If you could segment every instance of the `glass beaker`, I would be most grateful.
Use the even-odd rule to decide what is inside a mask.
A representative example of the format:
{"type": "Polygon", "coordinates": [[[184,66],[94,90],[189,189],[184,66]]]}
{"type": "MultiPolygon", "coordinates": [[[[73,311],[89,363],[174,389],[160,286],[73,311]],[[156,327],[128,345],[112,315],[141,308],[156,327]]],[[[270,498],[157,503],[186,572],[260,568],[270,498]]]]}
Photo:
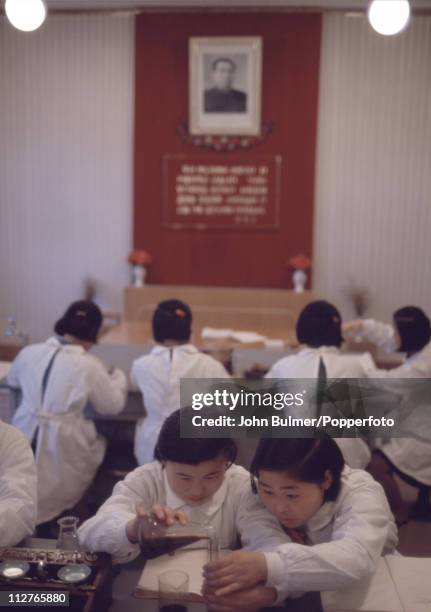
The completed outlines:
{"type": "Polygon", "coordinates": [[[208,552],[208,561],[212,561],[218,558],[219,545],[217,535],[213,525],[194,522],[189,522],[185,525],[178,523],[171,525],[159,521],[153,514],[140,518],[139,537],[139,542],[143,556],[148,559],[172,552],[177,549],[185,547],[192,548],[206,548],[208,552]]]}
{"type": "Polygon", "coordinates": [[[76,552],[81,552],[77,531],[79,519],[74,516],[67,516],[59,519],[57,522],[60,528],[57,543],[57,549],[68,550],[76,552]]]}
{"type": "Polygon", "coordinates": [[[158,581],[159,593],[159,612],[187,612],[187,606],[185,603],[185,596],[189,588],[189,577],[186,572],[179,570],[168,570],[159,575],[158,581]]]}

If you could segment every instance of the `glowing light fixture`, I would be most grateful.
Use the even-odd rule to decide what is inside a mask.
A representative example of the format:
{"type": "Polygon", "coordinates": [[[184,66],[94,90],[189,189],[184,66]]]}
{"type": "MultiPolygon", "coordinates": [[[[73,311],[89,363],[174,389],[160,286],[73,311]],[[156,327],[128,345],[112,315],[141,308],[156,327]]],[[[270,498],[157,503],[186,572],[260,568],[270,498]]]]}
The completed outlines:
{"type": "Polygon", "coordinates": [[[40,27],[46,18],[46,6],[42,0],[6,0],[5,5],[5,9],[6,15],[10,23],[17,29],[28,32],[33,31],[40,27]]]}
{"type": "Polygon", "coordinates": [[[368,11],[368,18],[369,22],[375,31],[383,35],[393,35],[402,31],[408,24],[410,16],[410,5],[408,0],[373,0],[369,6],[368,11]]]}

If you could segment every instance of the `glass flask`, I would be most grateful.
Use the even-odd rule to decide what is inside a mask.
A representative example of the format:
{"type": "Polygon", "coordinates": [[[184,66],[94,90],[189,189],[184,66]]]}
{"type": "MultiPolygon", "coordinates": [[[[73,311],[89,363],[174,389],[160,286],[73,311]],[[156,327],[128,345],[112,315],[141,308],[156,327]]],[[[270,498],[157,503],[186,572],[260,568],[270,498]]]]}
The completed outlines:
{"type": "Polygon", "coordinates": [[[139,539],[141,551],[144,557],[148,559],[172,552],[182,547],[193,548],[205,548],[208,552],[208,561],[213,561],[218,558],[219,546],[217,535],[213,526],[209,524],[194,522],[189,522],[185,525],[178,523],[171,525],[166,525],[166,523],[159,521],[153,514],[140,518],[139,539]]]}
{"type": "Polygon", "coordinates": [[[81,552],[81,548],[78,539],[77,528],[79,520],[76,516],[67,516],[59,519],[57,522],[60,528],[57,543],[57,549],[68,550],[77,552],[81,552]]]}

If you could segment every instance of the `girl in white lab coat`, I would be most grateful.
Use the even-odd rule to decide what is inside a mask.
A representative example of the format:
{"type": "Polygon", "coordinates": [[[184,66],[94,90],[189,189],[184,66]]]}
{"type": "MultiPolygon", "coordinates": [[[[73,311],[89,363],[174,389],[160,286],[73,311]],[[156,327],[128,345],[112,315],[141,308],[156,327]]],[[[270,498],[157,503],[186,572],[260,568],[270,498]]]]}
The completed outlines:
{"type": "MultiPolygon", "coordinates": [[[[359,337],[372,343],[387,352],[398,350],[406,355],[404,363],[398,367],[388,370],[369,368],[366,375],[370,378],[384,378],[389,380],[417,378],[431,379],[431,329],[430,320],[420,308],[409,306],[397,310],[393,316],[393,325],[384,324],[370,319],[347,322],[344,329],[349,336],[359,337]]],[[[414,518],[429,518],[429,492],[426,488],[431,486],[431,440],[423,439],[430,430],[429,424],[424,423],[414,438],[414,430],[409,437],[395,438],[385,441],[378,441],[368,469],[384,488],[398,523],[405,523],[409,516],[409,507],[402,497],[397,483],[393,476],[397,474],[423,491],[419,504],[413,511],[414,518]]]]}
{"type": "Polygon", "coordinates": [[[180,416],[189,419],[195,414],[190,408],[174,411],[164,422],[159,435],[155,452],[155,461],[135,469],[123,481],[116,484],[111,497],[104,503],[95,516],[86,521],[79,529],[80,541],[85,550],[111,553],[116,563],[129,562],[139,554],[139,543],[140,519],[152,512],[161,520],[171,524],[175,519],[183,522],[187,519],[196,522],[213,525],[221,548],[235,548],[239,536],[244,547],[259,548],[266,542],[280,543],[284,538],[283,532],[262,506],[258,508],[250,497],[250,475],[245,469],[233,463],[236,456],[236,446],[233,440],[226,438],[181,438],[180,416]]]}
{"type": "Polygon", "coordinates": [[[133,363],[131,374],[131,380],[141,391],[146,412],[146,417],[138,420],[135,431],[134,451],[138,464],[142,465],[152,461],[155,444],[162,424],[169,414],[180,407],[180,378],[199,378],[206,379],[225,378],[229,376],[223,365],[212,357],[202,353],[190,342],[192,319],[192,314],[188,305],[181,301],[172,299],[160,302],[154,313],[152,323],[154,339],[156,343],[150,354],[142,356],[133,363]]]}
{"type": "Polygon", "coordinates": [[[89,402],[99,413],[116,414],[123,409],[126,396],[126,378],[124,373],[118,370],[108,371],[105,364],[87,352],[97,340],[102,321],[100,309],[90,301],[79,301],[71,304],[64,315],[55,326],[56,336],[49,338],[46,342],[25,347],[16,358],[7,375],[8,384],[22,389],[22,400],[13,418],[13,424],[25,434],[35,447],[38,481],[38,524],[49,521],[78,502],[92,481],[105,453],[105,440],[97,433],[93,422],[84,417],[84,409],[89,402]]]}
{"type": "MultiPolygon", "coordinates": [[[[276,378],[319,379],[323,384],[327,379],[348,378],[364,378],[368,369],[374,366],[374,362],[369,354],[346,354],[339,351],[343,341],[341,330],[341,316],[337,309],[331,304],[325,301],[314,301],[306,306],[301,312],[296,325],[296,332],[298,340],[304,347],[297,353],[286,356],[274,364],[267,374],[266,378],[276,378]]],[[[352,438],[337,438],[336,440],[342,451],[347,464],[354,468],[365,468],[371,458],[371,454],[367,445],[363,440],[352,438]]]]}
{"type": "Polygon", "coordinates": [[[37,506],[37,485],[36,468],[32,451],[29,443],[25,436],[14,427],[0,421],[0,547],[16,546],[23,538],[32,534],[36,524],[37,506]]]}
{"type": "Polygon", "coordinates": [[[229,611],[243,609],[246,600],[248,612],[260,606],[257,585],[275,588],[278,602],[283,601],[287,596],[306,591],[338,590],[352,585],[373,572],[381,555],[394,552],[397,541],[397,530],[382,488],[367,472],[346,467],[341,453],[335,442],[327,436],[318,438],[298,439],[261,439],[252,463],[253,489],[259,493],[256,503],[264,506],[282,525],[286,534],[286,542],[265,552],[237,551],[205,567],[205,590],[209,603],[217,610],[229,611]],[[249,589],[254,589],[256,600],[251,599],[249,589]]]}

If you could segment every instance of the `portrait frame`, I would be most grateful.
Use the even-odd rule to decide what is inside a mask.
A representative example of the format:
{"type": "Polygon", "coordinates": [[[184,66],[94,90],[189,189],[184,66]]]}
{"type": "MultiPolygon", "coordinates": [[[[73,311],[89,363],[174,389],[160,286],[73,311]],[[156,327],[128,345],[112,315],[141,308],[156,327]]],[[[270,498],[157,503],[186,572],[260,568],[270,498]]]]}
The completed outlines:
{"type": "Polygon", "coordinates": [[[189,42],[189,130],[191,135],[243,135],[258,136],[261,131],[262,65],[262,38],[258,36],[252,37],[190,37],[189,42]],[[219,89],[216,77],[220,78],[217,68],[225,70],[224,85],[225,89],[219,89]],[[226,79],[230,79],[230,83],[226,86],[226,79]],[[226,71],[231,73],[226,77],[226,71]]]}

